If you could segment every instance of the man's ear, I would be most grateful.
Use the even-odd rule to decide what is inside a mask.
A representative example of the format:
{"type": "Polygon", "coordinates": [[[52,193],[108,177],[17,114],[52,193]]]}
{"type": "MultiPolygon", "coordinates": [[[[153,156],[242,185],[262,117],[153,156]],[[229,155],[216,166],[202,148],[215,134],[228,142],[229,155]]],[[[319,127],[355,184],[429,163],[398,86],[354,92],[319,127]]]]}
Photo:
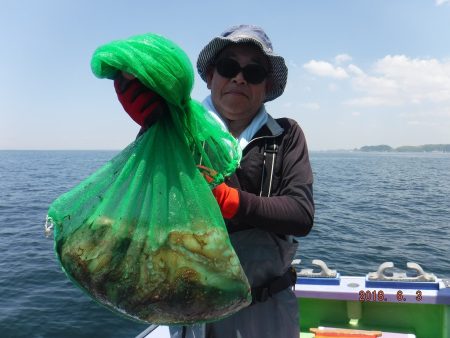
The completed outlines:
{"type": "Polygon", "coordinates": [[[207,88],[210,89],[211,89],[212,77],[213,79],[214,72],[214,68],[211,66],[209,66],[206,72],[207,88]]]}

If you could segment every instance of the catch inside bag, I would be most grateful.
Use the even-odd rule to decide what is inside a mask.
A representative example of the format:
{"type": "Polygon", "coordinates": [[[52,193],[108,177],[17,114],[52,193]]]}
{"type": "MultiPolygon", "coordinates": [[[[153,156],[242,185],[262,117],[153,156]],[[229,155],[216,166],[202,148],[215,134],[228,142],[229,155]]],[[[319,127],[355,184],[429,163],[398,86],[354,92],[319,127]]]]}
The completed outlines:
{"type": "Polygon", "coordinates": [[[101,78],[113,78],[122,70],[135,76],[145,85],[159,93],[167,101],[170,112],[162,117],[143,134],[115,157],[73,189],[59,197],[51,204],[48,215],[54,226],[55,251],[64,271],[71,280],[95,300],[114,311],[139,321],[161,324],[187,324],[214,321],[230,315],[251,303],[250,287],[231,243],[220,210],[210,189],[236,170],[241,155],[235,139],[218,124],[200,104],[190,98],[193,82],[193,70],[188,58],[178,46],[160,35],[146,34],[108,44],[97,49],[91,63],[94,74],[101,78]],[[200,163],[218,172],[211,182],[207,182],[197,168],[200,163]]]}

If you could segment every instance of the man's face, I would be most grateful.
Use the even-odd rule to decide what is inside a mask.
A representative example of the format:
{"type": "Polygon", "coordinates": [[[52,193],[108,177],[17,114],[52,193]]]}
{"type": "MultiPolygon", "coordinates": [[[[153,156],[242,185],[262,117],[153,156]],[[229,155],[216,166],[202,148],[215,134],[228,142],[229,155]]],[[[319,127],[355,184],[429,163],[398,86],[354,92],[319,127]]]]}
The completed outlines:
{"type": "MultiPolygon", "coordinates": [[[[207,86],[211,91],[211,96],[215,107],[222,116],[229,120],[251,120],[257,113],[264,102],[268,83],[267,79],[258,84],[252,84],[247,82],[241,72],[231,78],[227,78],[220,75],[215,68],[208,71],[207,76],[207,86]]],[[[225,48],[220,54],[217,59],[230,58],[237,61],[242,68],[249,64],[260,64],[267,70],[270,68],[266,57],[256,46],[248,45],[232,45],[225,48]]]]}

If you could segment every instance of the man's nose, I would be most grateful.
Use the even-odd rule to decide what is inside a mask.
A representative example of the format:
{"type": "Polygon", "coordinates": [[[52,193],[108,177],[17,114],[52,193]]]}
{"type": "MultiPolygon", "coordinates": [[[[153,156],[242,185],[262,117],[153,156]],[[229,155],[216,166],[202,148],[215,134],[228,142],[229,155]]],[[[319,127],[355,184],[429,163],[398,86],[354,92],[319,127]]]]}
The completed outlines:
{"type": "Polygon", "coordinates": [[[240,84],[245,84],[246,82],[246,81],[243,75],[242,71],[239,71],[239,73],[235,75],[232,79],[233,82],[240,84]]]}

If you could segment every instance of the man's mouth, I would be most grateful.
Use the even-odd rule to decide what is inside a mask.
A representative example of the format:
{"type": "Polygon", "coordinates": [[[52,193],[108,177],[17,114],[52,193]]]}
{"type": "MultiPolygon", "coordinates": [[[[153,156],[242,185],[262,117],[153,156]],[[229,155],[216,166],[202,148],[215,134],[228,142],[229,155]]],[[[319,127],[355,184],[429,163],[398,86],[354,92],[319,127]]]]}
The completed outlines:
{"type": "Polygon", "coordinates": [[[239,96],[248,97],[247,94],[241,91],[237,90],[228,90],[230,91],[226,91],[225,94],[227,94],[239,96]]]}

